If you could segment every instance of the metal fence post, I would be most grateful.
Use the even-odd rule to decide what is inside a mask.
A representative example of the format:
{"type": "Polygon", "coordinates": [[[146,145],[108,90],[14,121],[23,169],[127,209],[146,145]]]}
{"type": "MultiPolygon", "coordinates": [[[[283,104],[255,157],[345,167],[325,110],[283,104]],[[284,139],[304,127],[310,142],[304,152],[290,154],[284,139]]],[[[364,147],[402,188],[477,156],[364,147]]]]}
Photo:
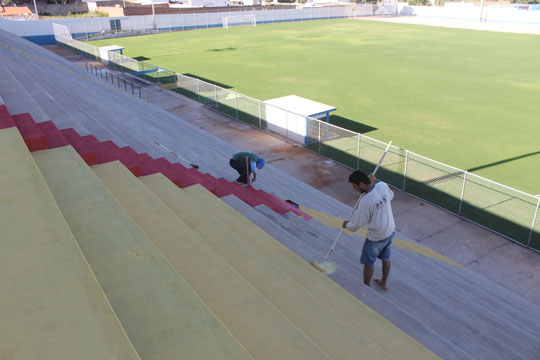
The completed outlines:
{"type": "Polygon", "coordinates": [[[217,86],[214,86],[214,91],[215,103],[216,111],[218,108],[217,93],[217,86]]]}
{"type": "Polygon", "coordinates": [[[263,130],[262,129],[262,125],[261,108],[261,103],[262,102],[258,101],[258,107],[259,123],[259,129],[263,130]]]}
{"type": "Polygon", "coordinates": [[[356,169],[359,170],[360,158],[360,149],[361,135],[362,134],[358,133],[357,142],[357,164],[356,169]]]}
{"type": "Polygon", "coordinates": [[[459,216],[461,213],[463,201],[464,195],[465,186],[468,172],[466,171],[465,170],[464,175],[463,183],[462,187],[460,199],[460,202],[457,215],[459,216]]]}
{"type": "Polygon", "coordinates": [[[197,79],[197,90],[199,101],[200,102],[201,102],[200,89],[200,81],[201,80],[197,79]]]}
{"type": "Polygon", "coordinates": [[[236,119],[239,120],[238,113],[238,100],[237,102],[238,95],[239,94],[235,93],[235,103],[236,115],[236,119]]]}
{"type": "Polygon", "coordinates": [[[321,142],[321,121],[318,121],[318,153],[320,156],[321,152],[322,145],[321,142]]]}
{"type": "Polygon", "coordinates": [[[286,111],[286,122],[285,126],[286,132],[286,136],[287,140],[289,138],[288,135],[288,129],[289,125],[288,127],[289,123],[288,114],[290,112],[286,111]]]}
{"type": "Polygon", "coordinates": [[[405,150],[405,158],[404,171],[403,180],[402,191],[405,191],[406,182],[407,174],[408,156],[409,151],[407,150],[405,150]]]}
{"type": "Polygon", "coordinates": [[[537,218],[540,205],[540,196],[538,196],[538,200],[536,208],[535,213],[532,224],[530,233],[528,239],[527,243],[527,247],[530,247],[530,242],[531,244],[532,237],[536,223],[537,218]]]}

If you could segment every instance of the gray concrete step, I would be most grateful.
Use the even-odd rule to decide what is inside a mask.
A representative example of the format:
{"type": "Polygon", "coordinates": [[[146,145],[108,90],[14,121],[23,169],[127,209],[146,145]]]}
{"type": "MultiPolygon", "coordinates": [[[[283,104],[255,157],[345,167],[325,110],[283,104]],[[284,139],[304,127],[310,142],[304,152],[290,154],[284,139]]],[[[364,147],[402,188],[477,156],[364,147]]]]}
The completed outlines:
{"type": "MultiPolygon", "coordinates": [[[[461,348],[470,352],[480,351],[479,343],[486,347],[481,351],[488,358],[497,354],[503,354],[515,356],[519,355],[526,359],[533,358],[540,344],[526,331],[522,331],[518,323],[510,316],[496,312],[492,312],[484,307],[473,297],[456,289],[452,282],[444,282],[438,281],[437,274],[425,257],[418,256],[414,261],[407,260],[407,256],[397,256],[400,249],[394,249],[393,264],[392,291],[387,294],[403,308],[412,313],[416,314],[428,324],[461,348]],[[508,339],[506,335],[507,332],[519,334],[508,339]],[[416,295],[418,294],[430,294],[429,297],[416,295]],[[475,331],[480,327],[485,331],[479,332],[475,331]],[[447,309],[460,309],[453,312],[447,309]]],[[[319,238],[314,234],[304,220],[298,218],[283,220],[287,216],[280,216],[266,209],[257,207],[259,210],[282,226],[298,236],[306,246],[310,246],[320,253],[319,258],[323,257],[329,249],[332,240],[319,238]]],[[[358,262],[356,253],[342,247],[332,254],[332,262],[336,263],[344,271],[348,271],[360,280],[362,272],[362,267],[358,262]]]]}
{"type": "MultiPolygon", "coordinates": [[[[428,348],[444,359],[464,359],[469,358],[462,353],[460,349],[452,344],[419,321],[412,315],[404,311],[373,289],[366,286],[349,272],[339,271],[331,278],[352,294],[428,348]]],[[[245,216],[308,262],[319,257],[321,253],[308,246],[276,223],[255,209],[247,205],[232,194],[222,199],[227,203],[245,216]]]]}

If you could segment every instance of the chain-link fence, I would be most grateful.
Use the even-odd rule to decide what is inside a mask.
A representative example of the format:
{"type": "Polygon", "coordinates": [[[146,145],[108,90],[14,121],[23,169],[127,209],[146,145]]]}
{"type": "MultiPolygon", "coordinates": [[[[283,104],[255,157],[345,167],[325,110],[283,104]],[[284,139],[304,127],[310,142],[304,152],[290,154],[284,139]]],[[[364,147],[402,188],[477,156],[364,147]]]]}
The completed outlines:
{"type": "MultiPolygon", "coordinates": [[[[466,219],[489,229],[518,243],[540,251],[540,227],[539,210],[540,198],[517,190],[392,145],[376,177],[395,187],[466,219]]],[[[361,134],[312,118],[270,105],[264,102],[195,78],[173,72],[117,54],[109,53],[108,63],[117,69],[134,74],[195,100],[225,115],[259,129],[272,131],[296,143],[313,152],[342,164],[352,169],[362,169],[367,172],[372,171],[386,148],[386,144],[361,134]]],[[[65,29],[60,29],[57,41],[89,56],[99,58],[99,49],[72,39],[65,33],[65,29]]]]}

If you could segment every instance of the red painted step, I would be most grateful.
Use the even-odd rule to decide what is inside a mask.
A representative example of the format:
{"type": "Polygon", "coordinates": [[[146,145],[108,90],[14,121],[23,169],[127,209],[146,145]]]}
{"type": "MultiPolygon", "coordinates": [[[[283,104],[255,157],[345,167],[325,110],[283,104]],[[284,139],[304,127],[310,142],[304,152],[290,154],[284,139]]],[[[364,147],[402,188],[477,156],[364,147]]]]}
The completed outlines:
{"type": "Polygon", "coordinates": [[[155,165],[153,161],[153,160],[155,160],[146,153],[141,153],[143,154],[138,154],[138,163],[141,168],[142,176],[145,176],[160,172],[159,168],[155,165]]]}
{"type": "Polygon", "coordinates": [[[124,164],[136,176],[144,176],[160,172],[181,188],[189,187],[195,184],[200,184],[218,197],[222,197],[233,194],[251,206],[257,206],[263,204],[279,214],[291,212],[303,217],[307,220],[312,218],[276,196],[235,182],[230,182],[222,178],[217,179],[211,175],[203,173],[193,168],[188,168],[178,163],[171,163],[165,158],[154,159],[145,153],[139,154],[129,147],[118,148],[112,141],[99,142],[93,135],[79,136],[74,129],[66,129],[61,132],[79,153],[97,154],[97,159],[102,163],[118,160],[124,164]]]}
{"type": "Polygon", "coordinates": [[[6,106],[4,105],[0,105],[0,129],[10,128],[15,126],[15,122],[13,121],[12,117],[8,111],[6,106]]]}
{"type": "Polygon", "coordinates": [[[108,141],[104,141],[100,143],[100,148],[104,150],[105,151],[111,151],[119,148],[115,143],[109,140],[108,141]]]}
{"type": "Polygon", "coordinates": [[[199,184],[199,179],[193,175],[189,174],[183,174],[173,181],[175,184],[181,188],[185,188],[196,184],[199,184]]]}
{"type": "Polygon", "coordinates": [[[88,166],[91,166],[98,165],[98,158],[96,153],[94,152],[88,152],[83,154],[79,153],[79,154],[84,161],[85,161],[88,166]]]}
{"type": "MultiPolygon", "coordinates": [[[[80,137],[80,142],[85,146],[97,152],[98,148],[99,148],[100,144],[99,140],[92,135],[86,135],[80,137]]],[[[99,152],[98,154],[98,160],[99,158],[99,152]]]]}
{"type": "Polygon", "coordinates": [[[45,136],[39,127],[30,114],[26,113],[22,114],[18,114],[12,116],[14,122],[22,136],[30,152],[38,151],[47,149],[47,144],[45,136]]]}
{"type": "MultiPolygon", "coordinates": [[[[98,159],[100,164],[118,160],[129,170],[137,177],[142,176],[142,172],[138,162],[138,154],[134,150],[129,147],[115,148],[117,149],[112,148],[109,144],[102,145],[104,144],[99,142],[97,144],[93,145],[98,155],[98,159]]],[[[88,143],[93,140],[88,139],[88,143]]]]}
{"type": "Polygon", "coordinates": [[[60,131],[52,121],[42,122],[37,124],[45,136],[48,148],[51,149],[69,145],[69,143],[60,131]]]}
{"type": "Polygon", "coordinates": [[[281,214],[292,212],[299,216],[300,216],[307,220],[311,220],[311,217],[294,207],[275,195],[266,192],[262,190],[257,190],[251,187],[246,186],[234,181],[230,182],[223,178],[216,179],[227,184],[227,188],[231,190],[231,193],[250,205],[255,206],[263,204],[275,211],[281,214]],[[245,190],[250,189],[252,190],[245,190]]]}
{"type": "Polygon", "coordinates": [[[79,154],[83,159],[89,166],[98,165],[98,157],[96,152],[91,147],[84,143],[81,139],[82,138],[73,128],[64,129],[60,130],[61,133],[69,143],[79,154]]]}
{"type": "Polygon", "coordinates": [[[60,130],[62,134],[66,139],[75,149],[79,154],[82,154],[90,152],[96,152],[87,143],[82,140],[82,136],[81,136],[72,128],[67,128],[69,129],[64,129],[60,130]]]}
{"type": "Polygon", "coordinates": [[[298,209],[284,200],[271,193],[266,193],[269,198],[271,199],[275,202],[282,205],[287,211],[288,212],[292,212],[298,216],[302,217],[305,220],[310,220],[313,218],[312,217],[298,209]]]}

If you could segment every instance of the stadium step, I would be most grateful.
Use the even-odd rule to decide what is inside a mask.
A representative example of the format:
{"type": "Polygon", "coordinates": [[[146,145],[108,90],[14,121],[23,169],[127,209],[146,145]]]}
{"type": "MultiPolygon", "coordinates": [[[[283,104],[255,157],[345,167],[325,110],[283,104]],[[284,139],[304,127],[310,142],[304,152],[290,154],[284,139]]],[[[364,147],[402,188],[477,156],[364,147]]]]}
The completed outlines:
{"type": "Polygon", "coordinates": [[[5,103],[9,105],[10,112],[13,114],[27,112],[31,113],[36,118],[41,121],[48,120],[48,117],[37,102],[33,100],[33,96],[19,80],[19,75],[17,67],[21,67],[20,59],[9,55],[11,51],[5,51],[3,47],[2,56],[2,61],[0,64],[0,71],[2,75],[0,78],[0,84],[1,94],[5,103]]]}
{"type": "Polygon", "coordinates": [[[81,137],[74,129],[71,128],[67,129],[59,130],[64,137],[73,147],[81,157],[85,160],[86,164],[90,166],[98,164],[97,154],[95,151],[79,140],[81,137]]]}
{"type": "Polygon", "coordinates": [[[4,104],[0,105],[0,129],[10,128],[15,126],[15,124],[12,117],[8,111],[7,107],[4,104]]]}
{"type": "MultiPolygon", "coordinates": [[[[239,235],[241,247],[260,253],[259,263],[263,264],[263,259],[269,260],[275,267],[289,276],[296,284],[300,284],[306,293],[296,291],[295,296],[299,298],[302,294],[308,298],[312,297],[342,318],[347,320],[348,324],[366,339],[379,346],[387,353],[396,358],[437,358],[436,356],[364,305],[341,288],[307,264],[292,252],[222,201],[211,202],[198,200],[205,205],[205,210],[227,225],[239,235]],[[385,334],[384,339],[373,334],[385,334]]],[[[189,194],[195,195],[200,199],[211,199],[211,195],[203,191],[196,185],[187,190],[189,194]]],[[[210,233],[206,240],[214,242],[216,247],[221,244],[214,239],[219,235],[210,233]]],[[[300,312],[296,314],[291,314],[291,317],[300,316],[300,312]]],[[[246,276],[251,275],[249,271],[245,271],[246,276]]]]}
{"type": "MultiPolygon", "coordinates": [[[[215,357],[208,344],[208,332],[200,331],[199,325],[207,323],[209,329],[215,328],[217,343],[221,342],[218,333],[224,334],[220,325],[183,279],[171,266],[108,191],[91,169],[87,167],[71,146],[34,153],[34,157],[63,215],[111,304],[133,344],[143,359],[177,359],[187,355],[191,359],[206,359],[215,357]]],[[[225,332],[222,351],[245,360],[242,350],[225,332]]]]}
{"type": "MultiPolygon", "coordinates": [[[[359,352],[367,358],[391,358],[356,329],[318,299],[305,287],[296,281],[250,244],[251,236],[257,236],[258,227],[247,221],[243,222],[244,227],[252,228],[251,235],[243,237],[233,230],[238,222],[233,220],[241,216],[231,208],[225,205],[219,209],[220,214],[226,211],[231,213],[227,221],[221,220],[229,228],[221,229],[219,233],[202,227],[197,229],[205,240],[231,264],[235,269],[296,324],[308,336],[333,358],[348,359],[357,359],[359,352]],[[228,233],[232,239],[226,242],[219,236],[228,233]],[[321,323],[326,324],[322,328],[321,323]]],[[[191,198],[184,198],[186,208],[196,203],[201,203],[208,213],[201,211],[201,215],[205,217],[211,214],[209,220],[215,215],[212,210],[224,203],[200,186],[195,185],[184,190],[191,198]]],[[[306,266],[302,261],[298,266],[306,266]]],[[[187,208],[177,210],[185,212],[187,208]]]]}
{"type": "Polygon", "coordinates": [[[134,359],[140,359],[105,296],[58,208],[55,201],[17,129],[12,127],[0,131],[0,165],[5,171],[0,172],[0,254],[0,272],[2,276],[0,311],[0,354],[11,359],[134,359]]]}
{"type": "Polygon", "coordinates": [[[52,149],[55,148],[69,145],[69,143],[60,131],[52,121],[47,121],[45,122],[37,123],[37,124],[43,133],[45,137],[47,144],[48,149],[52,149]]]}
{"type": "Polygon", "coordinates": [[[13,115],[13,119],[23,138],[28,148],[31,152],[41,150],[47,149],[47,145],[45,137],[41,129],[28,113],[13,115]]]}
{"type": "MultiPolygon", "coordinates": [[[[275,266],[267,258],[241,239],[239,235],[230,228],[230,224],[217,219],[206,209],[215,207],[222,202],[200,186],[196,185],[175,194],[176,200],[164,193],[160,193],[160,188],[152,187],[153,191],[212,247],[216,251],[249,282],[269,300],[323,350],[333,358],[358,358],[359,353],[365,354],[365,358],[393,358],[367,339],[348,323],[342,319],[306,289],[290,277],[287,273],[275,266]],[[198,190],[206,195],[203,197],[196,196],[193,192],[198,190]],[[221,226],[207,227],[207,221],[221,226]],[[200,219],[206,219],[203,223],[200,219]]],[[[255,227],[247,222],[246,227],[255,227]]]]}
{"type": "MultiPolygon", "coordinates": [[[[450,343],[444,338],[419,321],[414,315],[406,312],[397,305],[389,301],[374,289],[367,287],[360,281],[349,273],[338,271],[330,276],[334,281],[364,303],[412,337],[444,359],[474,359],[473,355],[469,357],[462,353],[459,348],[450,343]]],[[[229,196],[223,199],[227,204],[235,209],[266,232],[307,262],[314,260],[321,261],[328,248],[323,251],[317,251],[309,246],[305,246],[303,242],[294,235],[280,226],[279,221],[280,217],[264,206],[253,208],[248,206],[234,196],[229,196]],[[267,216],[260,212],[263,207],[272,217],[267,216]]],[[[360,321],[356,326],[363,326],[360,321]]],[[[398,348],[394,347],[396,353],[398,348]]]]}
{"type": "MultiPolygon", "coordinates": [[[[525,324],[525,328],[511,316],[507,316],[491,309],[482,301],[471,294],[454,285],[454,281],[450,278],[445,281],[441,279],[450,267],[456,267],[440,262],[444,265],[442,270],[437,270],[425,256],[394,248],[392,280],[391,291],[384,296],[408,312],[417,315],[418,319],[461,349],[461,351],[469,354],[478,353],[477,358],[492,358],[496,356],[527,358],[533,357],[540,342],[532,337],[525,324]],[[506,333],[521,334],[507,339],[506,333]],[[483,331],[478,331],[479,326],[483,331]]],[[[357,282],[361,283],[362,268],[357,259],[361,251],[361,243],[344,236],[332,256],[332,261],[341,269],[341,273],[346,272],[357,278],[357,282]]],[[[287,216],[279,218],[278,223],[292,233],[300,234],[299,239],[307,246],[313,247],[317,252],[324,254],[331,245],[334,237],[318,237],[307,228],[301,219],[295,218],[285,221],[287,216]]],[[[502,302],[496,308],[506,308],[506,302],[502,302]]],[[[468,271],[464,270],[460,277],[467,277],[468,271]]],[[[337,273],[330,275],[331,279],[342,275],[337,273]]],[[[270,211],[265,210],[266,216],[274,216],[270,211]]]]}
{"type": "MultiPolygon", "coordinates": [[[[141,178],[141,182],[132,177],[127,177],[123,174],[118,174],[122,181],[112,183],[107,180],[107,185],[123,206],[178,271],[189,283],[216,316],[238,340],[247,351],[256,359],[266,360],[279,359],[331,359],[312,342],[266,299],[247,282],[192,230],[184,222],[184,214],[177,215],[156,196],[156,192],[173,202],[182,201],[175,196],[182,191],[162,174],[155,174],[141,178]],[[157,214],[152,217],[147,214],[157,214]]],[[[198,222],[207,223],[207,219],[199,218],[198,222]]],[[[213,223],[213,227],[220,228],[220,223],[213,223]]]]}
{"type": "MultiPolygon", "coordinates": [[[[421,323],[423,327],[427,327],[446,340],[450,342],[449,348],[454,350],[454,357],[447,354],[443,355],[440,351],[440,343],[437,348],[432,347],[438,343],[432,339],[428,342],[434,351],[446,358],[461,358],[465,354],[469,354],[486,351],[481,344],[456,330],[453,323],[446,324],[447,319],[443,313],[430,311],[431,307],[426,307],[423,315],[418,315],[419,309],[411,309],[408,303],[396,301],[391,295],[401,291],[410,284],[395,281],[398,274],[404,271],[398,264],[398,255],[394,250],[393,267],[390,292],[383,294],[387,302],[375,302],[376,306],[372,308],[384,314],[382,307],[388,306],[388,301],[400,307],[404,312],[417,315],[415,316],[421,323]]],[[[357,259],[347,258],[348,253],[358,257],[359,252],[347,250],[343,247],[344,236],[332,255],[331,262],[338,266],[339,271],[329,276],[344,287],[367,303],[373,306],[374,302],[362,293],[358,293],[355,289],[364,288],[362,277],[362,269],[357,259]]],[[[270,210],[259,207],[257,210],[291,233],[302,235],[298,237],[302,245],[287,243],[288,246],[298,251],[298,248],[310,247],[316,252],[316,259],[321,259],[328,250],[335,236],[326,238],[317,238],[312,231],[303,231],[298,227],[301,223],[297,220],[292,224],[274,214],[270,210]]],[[[421,328],[414,332],[407,332],[412,336],[418,336],[418,330],[425,331],[421,328]]],[[[415,286],[411,286],[410,292],[416,293],[415,286]]],[[[375,277],[380,277],[377,267],[375,277]]],[[[402,325],[399,321],[396,325],[402,325]]],[[[421,266],[417,262],[416,266],[421,266]]],[[[378,290],[374,284],[374,289],[378,290]]]]}
{"type": "MultiPolygon", "coordinates": [[[[396,237],[394,241],[394,248],[397,253],[401,254],[400,261],[408,261],[415,271],[419,262],[427,268],[433,267],[437,274],[438,278],[446,284],[452,284],[453,288],[459,289],[478,298],[472,303],[481,303],[485,308],[492,304],[492,310],[498,309],[496,317],[508,315],[506,319],[514,322],[524,329],[530,328],[530,333],[540,330],[540,312],[538,308],[521,297],[493,283],[487,279],[472,272],[452,260],[445,257],[440,254],[417,243],[396,237]],[[504,308],[505,312],[499,311],[504,308]]],[[[364,238],[360,238],[355,234],[344,234],[339,246],[346,249],[344,254],[360,254],[364,238]]],[[[327,238],[331,240],[338,230],[333,228],[320,227],[322,233],[326,230],[327,238]]],[[[299,220],[289,215],[283,216],[293,220],[299,225],[303,225],[299,220]]],[[[344,221],[337,218],[333,221],[334,225],[344,221]]],[[[309,209],[308,213],[314,213],[309,209]]],[[[310,225],[316,225],[316,221],[310,225]]]]}

